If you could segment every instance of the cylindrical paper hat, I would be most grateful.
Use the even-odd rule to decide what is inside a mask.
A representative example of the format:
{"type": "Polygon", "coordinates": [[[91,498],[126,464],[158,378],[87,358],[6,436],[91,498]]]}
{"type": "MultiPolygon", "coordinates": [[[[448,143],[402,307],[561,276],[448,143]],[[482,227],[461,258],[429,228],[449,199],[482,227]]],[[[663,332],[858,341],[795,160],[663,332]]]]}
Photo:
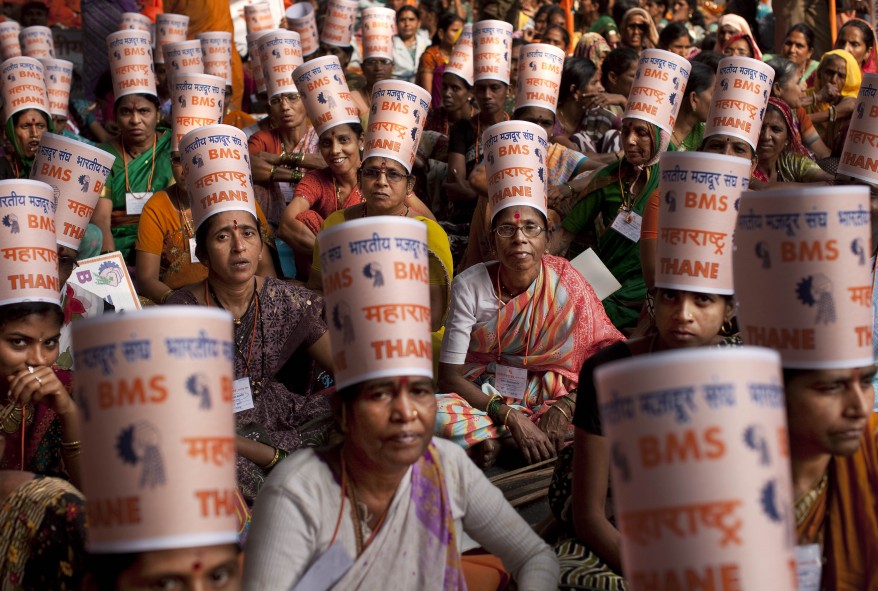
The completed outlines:
{"type": "Polygon", "coordinates": [[[563,66],[566,55],[564,50],[554,46],[546,44],[537,43],[523,46],[520,53],[515,103],[515,110],[525,107],[541,107],[556,112],[563,66]]]}
{"type": "Polygon", "coordinates": [[[293,74],[297,67],[303,64],[302,52],[298,32],[285,30],[276,30],[264,34],[257,41],[258,51],[267,93],[269,98],[284,93],[295,93],[299,92],[293,80],[293,74]]]}
{"type": "Polygon", "coordinates": [[[803,369],[829,369],[867,366],[873,363],[872,337],[870,214],[868,187],[863,186],[830,187],[747,192],[742,195],[736,228],[733,263],[739,327],[745,344],[771,347],[781,352],[784,367],[803,369]]]}
{"type": "Polygon", "coordinates": [[[73,63],[65,60],[48,58],[42,58],[41,62],[44,70],[44,81],[47,91],[50,115],[63,117],[67,116],[73,72],[73,63]]]}
{"type": "Polygon", "coordinates": [[[21,51],[24,56],[36,58],[54,58],[55,56],[53,37],[51,29],[44,26],[32,26],[21,29],[20,35],[21,51]]]}
{"type": "Polygon", "coordinates": [[[473,24],[473,30],[474,80],[496,80],[506,84],[510,84],[511,66],[511,57],[510,53],[512,44],[513,26],[509,23],[497,20],[484,20],[473,24]]]}
{"type": "Polygon", "coordinates": [[[609,453],[616,524],[621,534],[622,568],[632,590],[652,589],[656,580],[665,588],[687,589],[691,581],[717,581],[715,588],[795,590],[795,523],[782,374],[777,353],[764,348],[746,347],[738,349],[687,349],[640,356],[599,367],[595,373],[601,419],[609,453]]]}
{"type": "Polygon", "coordinates": [[[161,49],[162,46],[170,43],[187,40],[188,32],[189,17],[185,15],[174,14],[170,13],[161,13],[156,16],[154,59],[156,63],[164,63],[164,53],[161,49]]]}
{"type": "Polygon", "coordinates": [[[232,86],[232,55],[233,47],[232,32],[206,32],[197,34],[197,39],[201,42],[203,67],[206,74],[223,78],[227,86],[232,86]]]}
{"type": "Polygon", "coordinates": [[[393,9],[381,7],[374,7],[363,10],[361,19],[362,27],[363,59],[378,58],[394,59],[393,52],[393,38],[395,27],[396,13],[393,9]]]}
{"type": "Polygon", "coordinates": [[[351,0],[329,0],[327,6],[319,41],[325,44],[340,47],[347,47],[351,45],[355,20],[359,11],[358,2],[351,0]]]}
{"type": "Polygon", "coordinates": [[[14,57],[18,57],[22,55],[20,40],[19,41],[21,26],[15,21],[10,20],[0,23],[0,54],[2,54],[2,59],[5,60],[14,57]]]}
{"type": "Polygon", "coordinates": [[[193,130],[210,125],[214,125],[221,122],[223,115],[224,98],[226,83],[224,79],[206,74],[190,73],[173,74],[170,78],[171,102],[171,121],[172,127],[171,152],[179,151],[179,144],[184,135],[193,130]]]}
{"type": "Polygon", "coordinates": [[[315,52],[319,49],[319,39],[316,20],[316,16],[313,8],[310,2],[297,2],[288,8],[285,14],[289,29],[299,33],[303,56],[308,56],[315,52]]]}
{"type": "Polygon", "coordinates": [[[124,12],[122,16],[119,27],[120,30],[129,29],[140,30],[150,32],[152,27],[152,22],[150,18],[144,14],[133,12],[124,12]]]}
{"type": "Polygon", "coordinates": [[[200,128],[187,133],[180,141],[179,149],[183,163],[192,214],[196,229],[210,216],[226,211],[247,211],[256,218],[255,194],[253,189],[246,133],[229,125],[216,124],[200,128]]]}
{"type": "Polygon", "coordinates": [[[642,52],[623,117],[637,118],[657,126],[669,134],[673,133],[674,126],[679,112],[691,68],[690,61],[676,54],[658,49],[647,49],[642,52]]]}
{"type": "Polygon", "coordinates": [[[49,107],[48,96],[44,80],[43,66],[37,59],[21,56],[5,60],[0,67],[2,71],[2,94],[5,120],[9,119],[13,114],[29,109],[35,109],[43,112],[49,118],[49,107]]]}
{"type": "Polygon", "coordinates": [[[115,160],[114,156],[96,147],[58,135],[46,132],[42,136],[31,172],[31,179],[51,185],[56,205],[55,222],[56,242],[77,251],[115,160]]]}
{"type": "Polygon", "coordinates": [[[152,50],[151,37],[148,31],[132,29],[126,29],[107,35],[108,54],[114,93],[116,100],[124,96],[132,94],[149,94],[157,97],[152,50]]]}
{"type": "Polygon", "coordinates": [[[234,350],[231,316],[223,310],[164,305],[130,314],[114,314],[77,322],[73,328],[77,374],[76,396],[82,415],[82,489],[87,498],[89,521],[88,551],[100,554],[124,553],[237,543],[235,426],[233,410],[234,350]]]}
{"type": "Polygon", "coordinates": [[[878,97],[876,93],[878,89],[878,74],[864,74],[854,113],[851,119],[848,132],[838,167],[838,173],[874,185],[878,185],[878,161],[875,157],[875,148],[878,144],[878,97]]]}
{"type": "Polygon", "coordinates": [[[454,74],[461,78],[470,86],[474,84],[473,65],[473,43],[472,24],[465,24],[457,41],[454,45],[451,53],[449,62],[446,67],[444,73],[454,74]]]}
{"type": "Polygon", "coordinates": [[[46,302],[60,305],[60,291],[55,224],[56,205],[52,187],[45,183],[27,179],[0,180],[0,251],[2,251],[3,267],[0,273],[0,306],[24,302],[46,302]]]}
{"type": "Polygon", "coordinates": [[[380,216],[346,222],[320,232],[318,238],[323,274],[323,282],[337,390],[368,380],[393,376],[417,375],[433,379],[429,285],[429,269],[426,225],[416,220],[393,216],[380,216]]]}
{"type": "Polygon", "coordinates": [[[712,101],[706,123],[704,138],[721,133],[746,141],[756,151],[766,107],[769,100],[774,79],[774,71],[769,65],[754,59],[736,56],[723,58],[719,63],[712,101]]]}
{"type": "Polygon", "coordinates": [[[248,33],[270,30],[276,28],[276,24],[273,19],[270,5],[267,3],[256,3],[244,6],[246,29],[248,33]]]}
{"type": "Polygon", "coordinates": [[[371,107],[365,137],[365,146],[362,158],[364,162],[368,157],[385,157],[396,161],[403,165],[410,174],[411,172],[429,109],[431,98],[430,93],[418,85],[400,80],[383,80],[374,84],[371,100],[371,107]]]}
{"type": "Polygon", "coordinates": [[[169,74],[190,73],[204,73],[203,56],[200,40],[196,39],[169,43],[162,46],[161,49],[164,55],[164,60],[169,74]]]}
{"type": "Polygon", "coordinates": [[[746,159],[722,155],[697,152],[663,152],[660,157],[659,209],[655,283],[657,287],[731,296],[734,292],[732,266],[732,239],[738,211],[738,199],[749,183],[751,162],[746,159]]]}
{"type": "Polygon", "coordinates": [[[266,92],[267,89],[258,49],[257,40],[266,32],[247,33],[246,37],[248,50],[248,59],[251,65],[251,69],[255,84],[257,93],[266,92]]]}
{"type": "Polygon", "coordinates": [[[515,120],[498,123],[491,126],[483,132],[482,138],[488,184],[489,207],[491,220],[495,217],[499,211],[508,207],[524,205],[533,207],[547,217],[547,180],[545,159],[548,151],[548,138],[544,129],[532,123],[515,120]]]}
{"type": "Polygon", "coordinates": [[[340,124],[360,122],[358,110],[352,99],[340,62],[336,56],[330,55],[311,60],[296,68],[293,74],[294,82],[303,98],[307,114],[313,125],[318,136],[327,130],[340,124]]]}

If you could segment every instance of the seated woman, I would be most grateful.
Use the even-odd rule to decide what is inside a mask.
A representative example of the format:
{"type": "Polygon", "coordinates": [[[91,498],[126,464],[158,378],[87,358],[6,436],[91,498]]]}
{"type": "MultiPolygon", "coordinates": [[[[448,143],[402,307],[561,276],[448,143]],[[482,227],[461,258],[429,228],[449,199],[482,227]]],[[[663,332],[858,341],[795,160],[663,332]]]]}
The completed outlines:
{"type": "Polygon", "coordinates": [[[764,183],[811,183],[818,182],[833,183],[834,176],[822,170],[812,158],[802,142],[795,122],[795,118],[789,106],[782,100],[771,96],[764,118],[757,151],[758,163],[753,176],[764,183]]]}
{"type": "Polygon", "coordinates": [[[601,82],[601,72],[591,60],[575,56],[566,59],[563,67],[557,103],[556,124],[550,135],[552,141],[583,153],[596,153],[597,149],[591,137],[583,128],[587,115],[590,111],[613,105],[627,104],[627,97],[606,92],[601,82]]]}
{"type": "Polygon", "coordinates": [[[14,152],[7,152],[4,159],[0,160],[0,178],[4,179],[23,178],[29,178],[34,158],[38,150],[42,134],[47,131],[53,129],[53,120],[47,113],[36,109],[25,109],[12,114],[6,121],[6,137],[14,152]]]}
{"type": "Polygon", "coordinates": [[[436,32],[433,37],[431,44],[422,55],[418,64],[416,83],[432,94],[432,103],[431,108],[439,108],[442,103],[442,75],[449,61],[453,47],[461,33],[464,23],[463,19],[451,12],[445,12],[439,19],[436,32]]]}
{"type": "Polygon", "coordinates": [[[692,38],[685,26],[680,23],[670,23],[660,32],[657,47],[664,50],[677,54],[687,59],[692,51],[692,38]]]}
{"type": "Polygon", "coordinates": [[[726,42],[723,47],[722,52],[724,56],[735,56],[746,57],[761,60],[763,55],[751,35],[740,33],[731,36],[726,42]]]}
{"type": "Polygon", "coordinates": [[[795,64],[786,58],[780,57],[775,57],[765,62],[774,69],[775,75],[771,95],[787,103],[795,116],[794,120],[804,145],[817,159],[825,158],[831,155],[829,148],[825,145],[816,130],[807,112],[803,106],[805,83],[800,81],[795,64]]]}
{"type": "Polygon", "coordinates": [[[851,54],[844,50],[833,50],[823,55],[813,78],[813,85],[807,92],[805,107],[824,144],[828,147],[833,156],[839,156],[844,143],[850,118],[854,110],[862,79],[859,65],[851,54]]]}
{"type": "Polygon", "coordinates": [[[586,117],[579,131],[587,135],[595,151],[604,153],[619,152],[619,132],[622,116],[627,105],[627,99],[636,74],[639,60],[638,53],[627,47],[617,47],[608,54],[601,67],[601,83],[606,93],[593,97],[586,106],[586,117]]]}
{"type": "Polygon", "coordinates": [[[859,65],[862,73],[876,73],[878,69],[878,52],[876,46],[876,36],[870,24],[860,19],[855,18],[848,21],[839,29],[834,49],[843,49],[852,55],[859,65]]]}
{"type": "Polygon", "coordinates": [[[632,8],[625,12],[619,27],[621,38],[621,46],[627,47],[636,51],[639,55],[643,49],[652,48],[656,47],[658,40],[658,34],[653,21],[648,12],[642,8],[632,8]]]}
{"type": "Polygon", "coordinates": [[[781,55],[792,62],[796,67],[796,71],[799,81],[804,84],[820,64],[817,60],[812,59],[815,39],[814,32],[807,24],[797,23],[790,28],[785,38],[781,55]]]}
{"type": "Polygon", "coordinates": [[[430,45],[430,39],[426,31],[421,28],[421,19],[417,6],[405,5],[396,11],[397,34],[393,38],[393,65],[392,78],[411,82],[415,82],[418,67],[421,57],[430,45]]]}

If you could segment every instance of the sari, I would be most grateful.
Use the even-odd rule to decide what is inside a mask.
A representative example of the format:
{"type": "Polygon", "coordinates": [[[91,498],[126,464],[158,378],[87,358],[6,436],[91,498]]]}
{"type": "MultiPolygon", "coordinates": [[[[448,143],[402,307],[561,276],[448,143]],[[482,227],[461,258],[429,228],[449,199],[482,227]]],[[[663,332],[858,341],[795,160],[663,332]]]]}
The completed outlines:
{"type": "MultiPolygon", "coordinates": [[[[844,85],[841,91],[841,98],[857,98],[862,81],[862,74],[859,65],[854,57],[848,52],[844,50],[832,50],[821,57],[820,64],[829,57],[834,56],[842,58],[846,64],[846,75],[844,85]]],[[[815,123],[814,125],[825,144],[832,150],[834,156],[842,147],[846,137],[849,120],[848,118],[831,122],[815,123]]],[[[818,68],[812,77],[814,87],[810,94],[816,94],[822,87],[822,82],[818,68]]],[[[810,114],[829,110],[831,105],[827,103],[820,103],[806,108],[810,114]]]]}
{"type": "MultiPolygon", "coordinates": [[[[580,369],[586,358],[603,347],[622,339],[622,335],[612,326],[592,288],[566,259],[544,254],[540,274],[527,290],[499,308],[496,317],[473,327],[466,361],[464,365],[465,377],[476,384],[489,394],[500,394],[492,384],[497,362],[513,367],[527,369],[528,377],[523,399],[515,403],[511,397],[504,400],[537,423],[557,399],[576,389],[580,369]]],[[[437,394],[436,433],[465,447],[498,437],[506,429],[496,426],[486,412],[475,409],[456,393],[437,394]]]]}

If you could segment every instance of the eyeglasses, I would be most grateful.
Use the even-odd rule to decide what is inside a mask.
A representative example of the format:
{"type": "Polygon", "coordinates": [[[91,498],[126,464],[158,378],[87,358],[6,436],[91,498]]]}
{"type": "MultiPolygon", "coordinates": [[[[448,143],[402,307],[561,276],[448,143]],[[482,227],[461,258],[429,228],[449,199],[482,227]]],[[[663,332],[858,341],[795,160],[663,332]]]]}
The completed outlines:
{"type": "Polygon", "coordinates": [[[276,106],[284,102],[292,105],[293,104],[301,100],[300,94],[296,93],[285,93],[287,94],[276,95],[272,97],[269,101],[269,106],[276,106]]]}
{"type": "Polygon", "coordinates": [[[649,29],[648,25],[643,23],[632,23],[625,26],[629,30],[639,30],[644,33],[648,31],[649,29]]]}
{"type": "Polygon", "coordinates": [[[372,180],[377,180],[381,175],[383,173],[388,182],[392,184],[397,184],[408,179],[408,175],[394,170],[374,168],[366,168],[361,170],[362,178],[372,180]]]}
{"type": "Polygon", "coordinates": [[[393,63],[392,60],[385,58],[368,58],[363,61],[363,65],[368,67],[387,66],[391,65],[393,63]]]}
{"type": "Polygon", "coordinates": [[[59,269],[70,270],[80,267],[75,257],[67,256],[62,256],[58,258],[59,269]]]}
{"type": "Polygon", "coordinates": [[[540,235],[545,229],[537,224],[529,223],[521,226],[510,224],[502,224],[497,226],[494,230],[497,234],[499,236],[503,238],[510,238],[514,236],[518,230],[521,230],[525,237],[534,238],[540,235]]]}

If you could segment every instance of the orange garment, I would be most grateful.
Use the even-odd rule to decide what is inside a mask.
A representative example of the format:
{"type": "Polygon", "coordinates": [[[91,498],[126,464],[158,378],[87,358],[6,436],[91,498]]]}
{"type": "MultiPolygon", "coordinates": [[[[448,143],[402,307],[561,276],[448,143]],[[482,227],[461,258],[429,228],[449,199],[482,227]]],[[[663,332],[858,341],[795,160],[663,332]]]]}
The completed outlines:
{"type": "Polygon", "coordinates": [[[831,459],[826,490],[797,529],[800,544],[816,542],[822,529],[824,549],[823,590],[828,591],[861,591],[878,589],[878,490],[878,414],[871,414],[866,433],[857,452],[849,457],[836,456],[831,459]]]}
{"type": "Polygon", "coordinates": [[[658,235],[658,220],[659,198],[659,192],[657,188],[653,193],[649,195],[642,214],[641,232],[640,239],[657,239],[658,235]]]}
{"type": "Polygon", "coordinates": [[[241,110],[233,110],[225,115],[222,120],[222,124],[230,125],[242,130],[256,123],[257,119],[251,115],[241,110]]]}
{"type": "Polygon", "coordinates": [[[468,591],[494,591],[506,589],[511,579],[505,570],[502,562],[498,557],[488,554],[462,554],[461,563],[468,591]]]}

